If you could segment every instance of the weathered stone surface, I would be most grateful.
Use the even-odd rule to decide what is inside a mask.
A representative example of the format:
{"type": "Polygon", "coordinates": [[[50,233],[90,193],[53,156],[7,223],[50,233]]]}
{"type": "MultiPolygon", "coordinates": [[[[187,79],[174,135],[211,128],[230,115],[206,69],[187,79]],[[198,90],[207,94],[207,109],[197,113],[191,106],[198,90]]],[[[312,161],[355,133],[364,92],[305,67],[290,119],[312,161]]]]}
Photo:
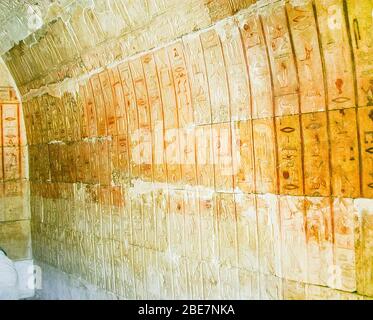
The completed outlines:
{"type": "MultiPolygon", "coordinates": [[[[33,246],[35,257],[69,275],[61,294],[74,299],[75,276],[122,299],[362,299],[372,295],[371,244],[372,173],[371,46],[369,36],[372,24],[367,14],[372,8],[371,0],[363,0],[360,5],[339,0],[261,1],[231,16],[254,1],[193,1],[183,3],[155,1],[145,11],[141,1],[132,5],[120,1],[106,8],[93,7],[85,11],[77,5],[67,20],[56,19],[39,31],[32,47],[25,40],[4,56],[22,92],[29,153],[33,246]]],[[[12,139],[2,139],[4,160],[17,150],[12,139]]],[[[4,171],[4,177],[16,174],[11,165],[4,171]]]]}
{"type": "Polygon", "coordinates": [[[5,222],[0,222],[0,244],[8,254],[11,259],[16,260],[25,260],[31,258],[31,243],[30,220],[23,220],[25,221],[5,222]]]}

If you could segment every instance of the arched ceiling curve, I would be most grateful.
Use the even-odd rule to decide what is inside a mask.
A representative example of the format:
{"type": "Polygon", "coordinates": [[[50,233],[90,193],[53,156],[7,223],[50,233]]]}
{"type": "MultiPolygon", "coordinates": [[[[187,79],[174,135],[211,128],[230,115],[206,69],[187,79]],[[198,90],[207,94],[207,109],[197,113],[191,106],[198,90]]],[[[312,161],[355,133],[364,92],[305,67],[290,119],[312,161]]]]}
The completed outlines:
{"type": "Polygon", "coordinates": [[[216,21],[252,4],[255,0],[193,0],[187,1],[169,0],[27,0],[0,0],[0,23],[4,27],[0,29],[0,51],[22,94],[52,83],[60,82],[67,78],[73,78],[134,54],[161,45],[190,32],[207,27],[216,21]]]}
{"type": "Polygon", "coordinates": [[[68,8],[74,1],[68,0],[0,0],[0,22],[1,26],[0,33],[0,50],[1,54],[7,51],[34,32],[42,27],[44,23],[54,18],[68,8]]]}

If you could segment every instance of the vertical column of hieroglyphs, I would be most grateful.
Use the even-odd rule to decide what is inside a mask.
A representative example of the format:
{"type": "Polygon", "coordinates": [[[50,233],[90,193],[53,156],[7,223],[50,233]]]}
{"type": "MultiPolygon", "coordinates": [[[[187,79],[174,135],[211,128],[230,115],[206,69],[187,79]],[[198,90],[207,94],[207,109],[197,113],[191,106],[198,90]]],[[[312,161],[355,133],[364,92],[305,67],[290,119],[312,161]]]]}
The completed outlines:
{"type": "Polygon", "coordinates": [[[229,94],[225,64],[221,42],[216,30],[213,29],[202,33],[200,36],[204,53],[211,104],[212,126],[212,135],[213,157],[214,165],[215,187],[215,191],[231,191],[233,187],[232,162],[231,158],[232,150],[231,133],[230,118],[231,120],[229,94]]]}
{"type": "MultiPolygon", "coordinates": [[[[302,147],[300,121],[298,114],[300,110],[299,103],[297,68],[295,62],[292,42],[286,12],[284,7],[273,5],[262,11],[262,22],[270,60],[274,96],[275,124],[276,129],[279,189],[279,199],[281,258],[282,277],[287,280],[294,281],[298,283],[306,282],[307,268],[307,258],[304,205],[304,197],[292,197],[291,195],[303,195],[304,184],[303,186],[302,147]]],[[[284,281],[284,299],[291,286],[292,282],[284,281]]]]}
{"type": "MultiPolygon", "coordinates": [[[[219,288],[218,245],[215,204],[213,197],[213,192],[215,184],[214,165],[214,142],[212,132],[212,106],[209,101],[212,101],[210,88],[211,82],[209,74],[211,71],[211,65],[207,67],[206,54],[206,43],[199,34],[191,34],[183,38],[183,46],[185,54],[189,79],[195,126],[194,130],[195,142],[195,151],[197,182],[199,189],[194,194],[196,197],[194,204],[195,213],[191,216],[193,209],[187,210],[187,205],[190,201],[185,200],[186,206],[185,226],[186,244],[193,238],[193,246],[187,244],[187,255],[198,258],[195,262],[189,261],[189,270],[190,288],[192,295],[200,296],[204,298],[216,296],[220,296],[219,288]],[[199,225],[200,234],[189,234],[191,229],[189,228],[194,225],[199,225]],[[196,286],[193,286],[193,279],[196,279],[196,286]]],[[[189,191],[186,195],[190,195],[189,191]]]]}
{"type": "Polygon", "coordinates": [[[196,164],[197,184],[200,185],[214,188],[214,171],[211,126],[211,122],[212,112],[210,102],[210,97],[204,53],[199,34],[192,34],[183,38],[183,42],[188,71],[190,82],[192,107],[193,106],[195,130],[195,142],[196,164]]]}
{"type": "Polygon", "coordinates": [[[356,201],[357,213],[359,215],[360,227],[360,232],[356,250],[357,270],[357,288],[358,292],[366,295],[372,295],[372,284],[371,279],[373,272],[371,266],[368,261],[372,258],[372,252],[369,248],[372,242],[372,230],[371,226],[372,214],[372,172],[373,168],[372,155],[372,141],[373,119],[372,114],[373,96],[372,83],[373,85],[372,42],[372,38],[370,35],[373,29],[371,14],[373,7],[372,1],[362,1],[358,3],[346,1],[343,4],[347,7],[349,22],[349,28],[354,56],[354,63],[356,75],[356,88],[358,112],[359,136],[361,164],[360,172],[361,186],[361,196],[369,199],[364,199],[356,201]]]}
{"type": "Polygon", "coordinates": [[[358,109],[358,119],[360,128],[360,132],[359,136],[360,140],[361,160],[361,177],[362,197],[371,198],[373,193],[372,178],[372,163],[371,156],[372,152],[370,149],[371,145],[371,127],[372,123],[371,118],[373,102],[373,66],[371,57],[372,55],[372,38],[370,35],[373,25],[370,13],[373,5],[368,1],[361,1],[360,3],[348,2],[349,23],[352,45],[354,53],[354,59],[356,72],[357,102],[357,106],[362,107],[358,109]]]}
{"type": "Polygon", "coordinates": [[[150,126],[151,122],[149,105],[146,84],[142,64],[140,58],[136,58],[136,59],[129,61],[130,70],[131,72],[138,115],[139,127],[139,131],[134,134],[133,138],[138,144],[136,149],[139,149],[134,153],[140,155],[136,162],[140,163],[140,177],[145,180],[152,181],[152,145],[150,131],[151,127],[150,126]]]}
{"type": "MultiPolygon", "coordinates": [[[[252,138],[255,170],[254,175],[255,189],[256,193],[276,193],[277,189],[276,146],[276,140],[274,128],[274,109],[271,73],[263,30],[260,17],[254,12],[240,16],[240,29],[246,56],[250,79],[250,87],[252,98],[252,138]]],[[[281,284],[276,281],[276,276],[281,276],[280,228],[278,206],[278,200],[276,196],[264,195],[257,195],[256,200],[258,243],[260,279],[260,298],[279,298],[282,293],[281,284]]],[[[240,136],[243,140],[245,132],[240,132],[240,136]]]]}
{"type": "Polygon", "coordinates": [[[189,78],[187,73],[185,55],[184,55],[182,42],[179,41],[167,48],[167,51],[172,71],[172,74],[177,105],[178,123],[179,133],[177,137],[179,140],[179,154],[178,158],[181,165],[181,178],[183,183],[189,185],[196,185],[195,150],[195,139],[193,134],[194,114],[191,97],[189,78]]]}
{"type": "Polygon", "coordinates": [[[254,149],[255,173],[255,180],[256,184],[255,189],[257,193],[276,193],[277,189],[276,148],[276,142],[273,117],[273,100],[272,83],[268,55],[261,22],[259,16],[255,13],[249,13],[240,17],[240,28],[246,53],[250,79],[250,85],[252,97],[252,118],[254,149]]]}
{"type": "Polygon", "coordinates": [[[329,111],[329,116],[332,174],[332,192],[334,196],[351,197],[357,197],[360,195],[359,170],[359,162],[356,119],[355,104],[354,82],[351,56],[344,10],[343,9],[343,1],[316,1],[316,7],[320,32],[320,39],[322,47],[322,52],[325,62],[325,73],[327,88],[327,106],[329,111]]]}
{"type": "Polygon", "coordinates": [[[178,118],[177,99],[174,87],[173,75],[168,55],[166,49],[159,49],[154,54],[157,67],[161,93],[161,97],[163,104],[164,120],[165,136],[164,136],[166,152],[167,174],[167,181],[170,183],[176,183],[181,181],[181,171],[180,162],[178,161],[180,150],[178,127],[179,129],[178,118]]]}
{"type": "Polygon", "coordinates": [[[239,30],[234,20],[222,21],[216,26],[219,33],[223,48],[224,61],[226,66],[229,89],[230,107],[231,107],[232,133],[232,161],[235,190],[241,190],[245,192],[254,192],[254,173],[252,147],[252,134],[251,109],[251,100],[248,75],[245,54],[239,30]]]}
{"type": "Polygon", "coordinates": [[[127,101],[122,86],[121,76],[118,68],[115,67],[108,70],[110,79],[111,89],[112,87],[114,109],[115,115],[115,120],[117,128],[117,135],[113,137],[111,146],[112,152],[111,156],[112,170],[112,178],[116,183],[123,182],[128,182],[130,177],[129,162],[129,155],[128,151],[129,147],[128,130],[128,124],[126,104],[127,101]]]}

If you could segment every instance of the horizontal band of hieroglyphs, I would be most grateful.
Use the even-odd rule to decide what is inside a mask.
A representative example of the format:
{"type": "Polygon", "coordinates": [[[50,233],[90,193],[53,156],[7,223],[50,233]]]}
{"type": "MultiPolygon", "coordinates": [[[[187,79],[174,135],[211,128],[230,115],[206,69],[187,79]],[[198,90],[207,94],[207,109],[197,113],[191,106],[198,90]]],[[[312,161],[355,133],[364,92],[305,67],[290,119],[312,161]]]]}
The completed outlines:
{"type": "Polygon", "coordinates": [[[98,177],[74,178],[76,169],[67,173],[62,169],[83,161],[89,176],[102,174],[101,183],[110,183],[112,174],[125,177],[142,177],[159,181],[180,182],[213,186],[218,190],[229,190],[237,186],[247,191],[266,192],[289,194],[325,195],[356,197],[373,197],[372,165],[372,109],[368,107],[372,102],[371,51],[369,32],[372,20],[366,11],[348,3],[349,18],[357,17],[348,26],[344,18],[346,13],[341,1],[332,1],[322,4],[317,0],[315,5],[294,7],[289,4],[257,14],[247,14],[220,22],[212,29],[188,36],[168,46],[137,57],[94,76],[81,88],[76,101],[71,94],[66,94],[60,99],[45,95],[24,103],[28,139],[31,145],[54,142],[86,141],[65,146],[58,144],[36,148],[48,148],[51,169],[43,159],[37,160],[44,173],[35,172],[35,177],[47,175],[50,169],[57,181],[98,181],[98,177]],[[202,133],[203,147],[198,148],[198,141],[183,139],[184,132],[190,132],[195,126],[202,133]],[[77,149],[81,159],[88,156],[92,160],[71,161],[64,148],[77,149]],[[139,132],[149,132],[145,148],[139,149],[139,132]],[[241,148],[239,162],[233,157],[229,160],[229,150],[237,150],[237,139],[241,148]],[[95,147],[94,138],[111,136],[111,142],[101,139],[95,147]],[[349,42],[348,32],[359,29],[353,35],[352,48],[349,42]],[[158,125],[164,134],[159,138],[156,129],[158,125]],[[228,157],[221,157],[223,145],[228,157]],[[104,153],[102,157],[94,152],[95,148],[104,153]],[[199,154],[210,161],[198,159],[199,154]],[[102,161],[114,165],[99,165],[102,161]],[[232,174],[227,173],[227,167],[232,169],[232,174]],[[175,134],[174,128],[183,128],[175,134]],[[166,137],[165,143],[162,147],[162,137],[166,137]],[[353,55],[356,68],[351,63],[353,55]]]}
{"type": "Polygon", "coordinates": [[[142,131],[133,135],[119,135],[107,138],[89,139],[73,142],[57,142],[29,146],[30,176],[31,181],[79,182],[105,185],[127,183],[132,179],[141,178],[146,181],[163,182],[205,186],[220,191],[230,191],[238,189],[244,192],[268,193],[278,193],[292,195],[362,197],[370,198],[373,194],[373,180],[372,176],[373,164],[373,135],[372,106],[357,109],[357,114],[355,108],[263,119],[245,120],[232,123],[205,125],[183,130],[170,130],[172,140],[162,140],[162,134],[156,139],[157,132],[142,131]],[[357,121],[360,125],[357,132],[357,121]]]}
{"type": "MultiPolygon", "coordinates": [[[[69,184],[34,184],[35,191],[31,199],[33,238],[36,256],[68,272],[76,272],[102,287],[109,285],[108,291],[131,289],[138,285],[142,288],[146,270],[153,268],[168,278],[175,271],[176,278],[183,283],[195,275],[194,270],[184,270],[186,274],[179,274],[189,260],[192,266],[207,264],[204,277],[207,287],[221,285],[209,280],[222,270],[232,286],[239,286],[233,270],[257,272],[303,283],[320,285],[351,292],[357,289],[360,294],[373,295],[373,284],[369,281],[372,270],[368,262],[371,256],[371,250],[368,244],[372,239],[372,199],[324,198],[290,196],[216,193],[210,195],[196,191],[159,189],[132,195],[117,187],[81,186],[69,184]],[[105,272],[125,266],[128,282],[126,286],[105,272]],[[106,281],[117,283],[118,287],[114,288],[106,281]],[[142,252],[147,253],[146,264],[142,252]]],[[[148,274],[150,283],[157,283],[157,277],[148,274]]],[[[169,287],[170,283],[164,278],[159,285],[169,287]]],[[[183,287],[179,293],[186,295],[189,291],[183,287]]],[[[223,278],[222,285],[230,287],[223,278]]],[[[211,296],[215,298],[219,296],[215,291],[211,296]]]]}

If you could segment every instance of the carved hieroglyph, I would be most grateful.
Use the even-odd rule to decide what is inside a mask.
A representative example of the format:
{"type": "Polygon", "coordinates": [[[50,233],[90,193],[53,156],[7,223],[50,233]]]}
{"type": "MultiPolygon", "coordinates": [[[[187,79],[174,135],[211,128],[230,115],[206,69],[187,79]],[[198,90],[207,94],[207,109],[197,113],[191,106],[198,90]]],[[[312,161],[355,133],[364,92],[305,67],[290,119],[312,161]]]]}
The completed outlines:
{"type": "MultiPolygon", "coordinates": [[[[175,4],[175,21],[180,22],[178,30],[169,30],[166,18],[156,18],[149,26],[154,35],[133,33],[132,41],[113,41],[92,51],[86,50],[81,58],[88,73],[84,78],[70,63],[54,80],[68,73],[72,76],[63,84],[50,85],[25,94],[24,112],[29,145],[35,256],[67,272],[77,274],[122,298],[145,298],[314,299],[319,298],[358,299],[373,295],[370,241],[372,230],[371,222],[373,153],[372,101],[371,1],[314,0],[277,2],[270,4],[262,2],[197,32],[190,32],[197,21],[178,12],[185,6],[175,4]],[[189,33],[165,45],[164,40],[185,30],[189,33]],[[117,51],[119,43],[126,54],[126,60],[117,51]],[[140,52],[142,47],[154,50],[140,52]]],[[[104,16],[90,14],[91,43],[76,31],[77,43],[86,48],[106,37],[112,31],[98,28],[104,16]]],[[[138,5],[131,8],[129,16],[118,4],[119,30],[127,23],[140,24],[152,16],[141,17],[138,5]]],[[[40,85],[42,70],[33,77],[28,68],[26,76],[17,75],[24,92],[40,85]]],[[[29,50],[24,57],[16,54],[21,48],[9,53],[9,66],[16,71],[15,63],[25,67],[29,50]]],[[[13,139],[7,137],[1,151],[10,164],[13,139]]],[[[214,1],[209,7],[212,17],[227,15],[227,6],[218,10],[214,1]]],[[[13,116],[7,116],[8,132],[12,130],[13,116]]]]}

